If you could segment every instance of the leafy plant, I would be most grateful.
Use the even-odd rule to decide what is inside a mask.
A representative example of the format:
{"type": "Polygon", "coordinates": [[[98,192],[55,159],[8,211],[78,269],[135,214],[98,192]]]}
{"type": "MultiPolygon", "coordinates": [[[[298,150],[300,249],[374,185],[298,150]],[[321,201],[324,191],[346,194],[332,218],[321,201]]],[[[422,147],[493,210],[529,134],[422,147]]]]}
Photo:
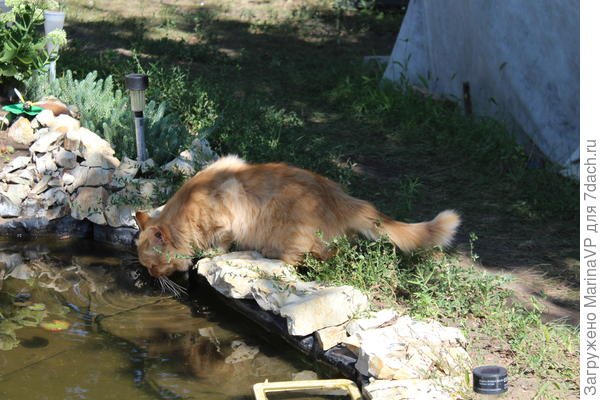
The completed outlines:
{"type": "Polygon", "coordinates": [[[57,58],[57,54],[49,54],[45,48],[48,42],[58,46],[66,43],[66,33],[62,30],[57,30],[44,37],[38,27],[44,23],[43,9],[59,7],[56,2],[48,0],[7,0],[5,5],[12,8],[7,12],[0,14],[0,42],[3,46],[0,50],[0,82],[11,79],[22,81],[33,75],[35,71],[40,71],[51,61],[57,58]]]}
{"type": "MultiPolygon", "coordinates": [[[[128,97],[123,91],[117,88],[111,75],[104,79],[97,79],[97,72],[91,72],[82,80],[74,79],[72,71],[67,71],[64,76],[50,83],[43,77],[36,75],[26,82],[28,98],[37,99],[51,95],[57,97],[66,103],[77,107],[82,125],[104,137],[113,147],[119,157],[126,156],[134,158],[136,153],[134,132],[128,97]]],[[[189,145],[195,136],[189,133],[177,114],[167,112],[167,102],[158,103],[151,100],[146,105],[144,113],[146,120],[146,128],[145,133],[146,145],[150,155],[158,164],[164,163],[175,157],[178,153],[189,145]]]]}

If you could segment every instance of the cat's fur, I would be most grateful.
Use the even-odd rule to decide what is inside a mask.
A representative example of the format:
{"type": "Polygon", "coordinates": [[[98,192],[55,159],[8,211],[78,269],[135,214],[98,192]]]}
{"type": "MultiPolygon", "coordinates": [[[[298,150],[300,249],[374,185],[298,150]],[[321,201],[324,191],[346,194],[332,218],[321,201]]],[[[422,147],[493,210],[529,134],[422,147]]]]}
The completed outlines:
{"type": "Polygon", "coordinates": [[[181,187],[166,204],[160,215],[154,218],[143,212],[136,212],[136,219],[141,231],[137,244],[140,262],[156,277],[187,269],[195,249],[220,248],[227,251],[233,242],[241,249],[259,250],[265,257],[281,259],[293,265],[301,261],[307,252],[325,260],[332,255],[332,249],[328,248],[326,242],[342,234],[357,233],[373,239],[385,234],[400,250],[407,251],[417,248],[449,244],[460,222],[459,215],[449,210],[440,213],[431,221],[411,224],[395,221],[377,211],[370,203],[352,197],[344,192],[338,184],[317,174],[281,163],[249,164],[234,156],[226,156],[198,173],[181,187]]]}

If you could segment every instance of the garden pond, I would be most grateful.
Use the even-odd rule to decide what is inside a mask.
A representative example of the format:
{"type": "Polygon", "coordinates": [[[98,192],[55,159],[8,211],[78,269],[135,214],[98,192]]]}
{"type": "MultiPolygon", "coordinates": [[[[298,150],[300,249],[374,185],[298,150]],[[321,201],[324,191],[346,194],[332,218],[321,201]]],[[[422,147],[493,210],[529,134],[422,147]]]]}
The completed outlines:
{"type": "Polygon", "coordinates": [[[0,398],[7,400],[18,399],[252,399],[251,386],[256,382],[292,380],[300,371],[315,369],[301,354],[256,327],[242,316],[225,308],[217,302],[201,296],[177,298],[161,291],[160,287],[137,262],[135,254],[130,250],[111,247],[86,240],[37,240],[33,241],[0,241],[0,398]]]}

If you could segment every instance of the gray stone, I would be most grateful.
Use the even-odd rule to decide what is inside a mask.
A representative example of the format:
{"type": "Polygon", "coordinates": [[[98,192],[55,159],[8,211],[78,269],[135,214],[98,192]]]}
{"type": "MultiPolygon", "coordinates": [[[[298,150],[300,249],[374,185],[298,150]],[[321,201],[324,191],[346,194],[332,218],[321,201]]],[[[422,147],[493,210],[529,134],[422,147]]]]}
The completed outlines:
{"type": "Polygon", "coordinates": [[[60,218],[66,217],[69,213],[69,208],[68,204],[63,204],[55,207],[49,208],[46,212],[46,219],[50,221],[53,220],[60,218]]]}
{"type": "Polygon", "coordinates": [[[30,147],[31,152],[41,153],[45,153],[50,151],[58,147],[58,143],[65,135],[64,133],[52,130],[40,136],[30,147]]]}
{"type": "Polygon", "coordinates": [[[114,189],[119,189],[125,187],[128,183],[132,181],[137,173],[140,167],[138,162],[134,160],[124,157],[122,161],[115,171],[113,175],[109,186],[114,189]]]}
{"type": "Polygon", "coordinates": [[[18,177],[22,179],[26,180],[29,182],[33,181],[37,175],[32,171],[36,169],[34,168],[30,169],[25,169],[18,172],[18,177]]]}
{"type": "Polygon", "coordinates": [[[166,164],[161,168],[164,171],[168,171],[175,174],[181,174],[185,176],[191,176],[195,174],[195,168],[193,163],[184,159],[180,157],[178,157],[166,164]]]}
{"type": "Polygon", "coordinates": [[[61,147],[53,152],[54,159],[57,165],[64,168],[70,168],[68,169],[74,168],[77,163],[77,158],[76,154],[61,147]]]}
{"type": "Polygon", "coordinates": [[[102,187],[90,188],[92,187],[80,187],[71,204],[71,216],[75,219],[82,220],[86,218],[92,222],[101,225],[106,225],[106,220],[103,212],[108,196],[108,192],[102,187]]]}
{"type": "Polygon", "coordinates": [[[69,195],[61,188],[51,188],[46,191],[39,196],[44,202],[46,209],[55,205],[62,205],[67,204],[69,199],[69,195]]]}
{"type": "Polygon", "coordinates": [[[10,127],[8,130],[8,135],[11,139],[20,144],[29,145],[34,142],[35,139],[33,129],[29,120],[23,117],[19,117],[10,127]]]}
{"type": "Polygon", "coordinates": [[[45,191],[49,186],[49,181],[53,178],[49,175],[43,175],[39,182],[32,188],[31,193],[35,194],[36,195],[41,193],[45,191]]]}
{"type": "Polygon", "coordinates": [[[109,226],[116,227],[130,227],[134,228],[137,227],[134,216],[136,210],[132,207],[128,205],[117,205],[111,204],[111,201],[109,197],[108,204],[104,211],[105,218],[109,226]]]}
{"type": "Polygon", "coordinates": [[[149,158],[140,163],[140,168],[142,172],[142,173],[146,173],[153,169],[156,166],[154,160],[151,158],[149,158]]]}
{"type": "Polygon", "coordinates": [[[48,175],[57,170],[57,166],[53,158],[51,153],[45,153],[42,157],[37,157],[35,162],[36,166],[37,173],[44,175],[48,175]]]}
{"type": "Polygon", "coordinates": [[[8,197],[0,193],[0,217],[15,217],[19,216],[20,208],[20,202],[16,203],[8,197]]]}
{"type": "Polygon", "coordinates": [[[27,198],[22,202],[21,207],[20,216],[27,218],[38,218],[45,217],[46,211],[43,203],[41,199],[27,198]]]}
{"type": "Polygon", "coordinates": [[[24,185],[30,186],[31,180],[23,178],[17,174],[9,173],[3,178],[6,182],[24,185]]]}
{"type": "Polygon", "coordinates": [[[86,183],[87,179],[88,173],[89,168],[79,165],[74,168],[74,169],[66,171],[63,175],[63,181],[66,186],[68,192],[72,193],[78,188],[82,186],[86,183]]]}
{"type": "Polygon", "coordinates": [[[113,173],[113,169],[93,168],[88,168],[87,174],[84,185],[87,186],[102,186],[108,184],[110,181],[113,173]]]}
{"type": "Polygon", "coordinates": [[[28,185],[12,184],[8,184],[6,191],[0,191],[0,194],[4,195],[11,199],[15,204],[19,204],[22,200],[26,198],[30,191],[30,187],[28,185]]]}
{"type": "Polygon", "coordinates": [[[31,161],[31,157],[23,156],[18,156],[13,159],[8,165],[4,167],[2,171],[4,174],[18,170],[23,168],[28,165],[31,161]]]}

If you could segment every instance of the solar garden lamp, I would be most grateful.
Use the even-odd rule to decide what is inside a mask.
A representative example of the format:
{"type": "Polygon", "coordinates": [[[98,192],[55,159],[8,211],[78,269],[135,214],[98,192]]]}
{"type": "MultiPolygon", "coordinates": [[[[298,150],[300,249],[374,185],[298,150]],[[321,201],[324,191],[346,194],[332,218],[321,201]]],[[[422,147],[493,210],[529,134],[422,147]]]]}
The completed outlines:
{"type": "MultiPolygon", "coordinates": [[[[44,24],[45,34],[48,35],[51,31],[62,29],[64,25],[65,12],[59,11],[52,11],[44,10],[44,24]]],[[[49,70],[49,80],[52,81],[56,78],[56,60],[54,56],[54,59],[50,61],[49,70]]],[[[49,40],[46,46],[48,54],[52,56],[58,53],[58,45],[49,40]]]]}
{"type": "Polygon", "coordinates": [[[144,137],[144,121],[143,112],[145,104],[145,90],[147,89],[149,81],[147,75],[141,74],[134,73],[126,75],[125,80],[127,89],[129,90],[131,102],[131,108],[134,115],[134,119],[136,138],[137,158],[138,162],[142,162],[146,160],[147,156],[144,137]]]}

